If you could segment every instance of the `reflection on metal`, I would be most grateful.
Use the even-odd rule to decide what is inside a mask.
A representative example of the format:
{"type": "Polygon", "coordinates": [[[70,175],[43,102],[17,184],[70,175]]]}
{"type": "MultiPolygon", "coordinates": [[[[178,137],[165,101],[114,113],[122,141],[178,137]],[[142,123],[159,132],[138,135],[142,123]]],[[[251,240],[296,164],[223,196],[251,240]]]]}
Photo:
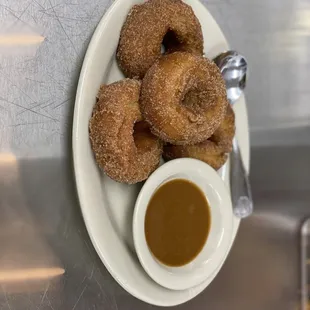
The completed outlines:
{"type": "Polygon", "coordinates": [[[308,37],[310,33],[310,11],[309,9],[305,9],[301,11],[297,11],[293,19],[294,24],[294,28],[299,29],[303,34],[303,35],[308,37]]]}
{"type": "Polygon", "coordinates": [[[301,231],[301,289],[302,305],[301,310],[308,310],[310,307],[309,308],[310,297],[309,293],[310,283],[309,284],[310,278],[310,224],[310,218],[303,223],[301,231]]]}
{"type": "Polygon", "coordinates": [[[16,156],[14,154],[10,153],[0,153],[0,165],[8,165],[15,164],[17,163],[16,156]]]}
{"type": "Polygon", "coordinates": [[[17,269],[2,271],[0,269],[0,284],[3,283],[22,281],[42,280],[52,278],[58,276],[59,276],[65,273],[65,270],[62,268],[57,267],[53,268],[44,268],[22,269],[17,269]]]}
{"type": "Polygon", "coordinates": [[[291,217],[287,215],[279,213],[278,210],[274,211],[268,210],[264,211],[260,213],[258,218],[257,219],[257,224],[259,224],[261,228],[267,227],[272,225],[272,228],[275,229],[286,231],[290,231],[294,229],[296,225],[296,223],[294,217],[291,217]]]}
{"type": "Polygon", "coordinates": [[[8,35],[6,36],[0,35],[0,46],[2,45],[6,46],[21,45],[29,45],[41,43],[43,42],[45,38],[43,36],[33,35],[8,35]]]}

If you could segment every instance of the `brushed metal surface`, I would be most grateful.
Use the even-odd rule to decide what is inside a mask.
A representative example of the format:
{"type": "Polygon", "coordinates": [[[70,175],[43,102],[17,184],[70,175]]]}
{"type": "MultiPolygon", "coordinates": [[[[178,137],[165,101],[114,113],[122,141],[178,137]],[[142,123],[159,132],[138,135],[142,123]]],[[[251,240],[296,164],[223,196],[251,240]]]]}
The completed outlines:
{"type": "Polygon", "coordinates": [[[310,253],[309,236],[310,238],[310,220],[309,218],[304,221],[304,222],[301,229],[301,268],[301,300],[302,300],[301,305],[301,310],[305,310],[309,309],[310,302],[309,289],[310,263],[309,255],[310,253]]]}
{"type": "Polygon", "coordinates": [[[310,112],[308,103],[310,98],[310,93],[308,82],[310,73],[309,44],[310,25],[309,21],[310,9],[310,0],[210,0],[206,1],[211,12],[218,22],[231,45],[231,49],[238,50],[247,58],[249,65],[249,72],[246,92],[250,123],[252,145],[275,145],[309,144],[310,124],[310,112]]]}
{"type": "MultiPolygon", "coordinates": [[[[0,227],[0,282],[2,290],[0,294],[0,309],[149,309],[153,307],[135,299],[123,290],[111,277],[99,259],[89,239],[81,216],[75,191],[70,159],[23,159],[18,161],[11,157],[1,157],[0,175],[4,177],[0,189],[0,204],[1,208],[0,227]]],[[[207,304],[209,309],[256,309],[275,310],[296,309],[300,301],[300,269],[299,236],[301,224],[304,218],[310,216],[309,201],[310,176],[309,169],[305,169],[310,153],[310,147],[253,149],[252,174],[253,194],[256,207],[254,215],[243,221],[235,243],[227,261],[216,279],[204,292],[193,300],[177,308],[182,309],[204,309],[207,304]],[[276,164],[270,158],[277,158],[276,164]]]]}
{"type": "MultiPolygon", "coordinates": [[[[90,309],[150,309],[155,308],[130,296],[111,277],[98,258],[88,237],[81,215],[76,195],[71,163],[71,126],[75,92],[81,64],[90,38],[96,25],[112,1],[56,0],[0,0],[0,252],[0,310],[36,309],[69,310],[90,309]],[[10,42],[20,40],[20,33],[33,43],[9,46],[3,35],[10,35],[10,42]]],[[[252,309],[277,310],[296,309],[300,304],[300,229],[302,221],[310,215],[309,202],[310,177],[309,160],[309,91],[309,16],[310,0],[209,0],[204,2],[219,23],[233,48],[241,51],[249,59],[250,71],[247,93],[250,124],[253,144],[251,170],[255,211],[253,216],[243,221],[232,251],[218,277],[200,296],[177,308],[182,309],[252,309]]]]}

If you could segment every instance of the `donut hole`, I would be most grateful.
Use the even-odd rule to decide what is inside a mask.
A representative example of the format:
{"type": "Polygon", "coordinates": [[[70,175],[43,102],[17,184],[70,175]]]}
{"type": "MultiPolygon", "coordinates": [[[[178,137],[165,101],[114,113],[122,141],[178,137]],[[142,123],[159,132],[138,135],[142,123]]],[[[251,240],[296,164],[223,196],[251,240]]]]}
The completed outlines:
{"type": "Polygon", "coordinates": [[[144,152],[150,150],[154,147],[154,142],[157,138],[151,133],[150,128],[147,122],[145,121],[139,121],[141,122],[137,122],[134,124],[133,133],[133,137],[136,148],[137,148],[138,152],[144,152]]]}
{"type": "MultiPolygon", "coordinates": [[[[182,44],[178,38],[177,34],[173,31],[172,30],[168,30],[164,37],[162,43],[163,48],[164,46],[164,53],[170,53],[176,51],[181,50],[182,44]]],[[[161,50],[163,51],[163,49],[161,50]]],[[[161,53],[163,54],[163,52],[161,53]]]]}
{"type": "Polygon", "coordinates": [[[182,101],[181,99],[181,106],[185,107],[187,111],[187,116],[190,121],[194,123],[201,123],[205,121],[204,117],[199,116],[204,113],[204,108],[206,99],[205,98],[206,95],[205,92],[199,91],[196,89],[191,89],[193,90],[189,90],[184,96],[182,101]]]}
{"type": "Polygon", "coordinates": [[[202,91],[198,91],[197,89],[191,89],[193,90],[189,90],[184,96],[182,101],[181,102],[182,105],[191,110],[195,112],[200,112],[202,108],[205,104],[206,98],[206,93],[202,91]]]}

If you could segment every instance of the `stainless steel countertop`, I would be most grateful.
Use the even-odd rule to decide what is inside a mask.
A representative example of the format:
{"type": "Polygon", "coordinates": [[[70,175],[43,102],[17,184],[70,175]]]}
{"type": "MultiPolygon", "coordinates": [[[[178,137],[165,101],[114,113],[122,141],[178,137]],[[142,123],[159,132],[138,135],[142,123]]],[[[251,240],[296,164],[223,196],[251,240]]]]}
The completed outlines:
{"type": "MultiPolygon", "coordinates": [[[[155,308],[130,296],[111,277],[99,259],[90,241],[82,219],[76,194],[71,159],[71,130],[75,93],[82,61],[91,36],[98,22],[112,1],[58,0],[0,0],[1,31],[0,36],[0,260],[0,310],[36,309],[148,309],[155,308]],[[1,34],[13,33],[24,32],[33,40],[45,40],[35,45],[16,48],[5,46],[1,34]]],[[[250,75],[247,93],[252,140],[253,146],[304,144],[309,144],[310,94],[308,83],[310,76],[310,39],[310,0],[204,0],[207,6],[222,28],[232,47],[239,50],[248,57],[250,68],[250,75]]],[[[213,294],[224,283],[217,279],[200,296],[177,308],[182,309],[221,309],[226,295],[213,294]]],[[[230,256],[219,277],[226,273],[227,280],[231,274],[225,266],[231,264],[230,256]]],[[[234,283],[225,283],[226,292],[232,289],[234,283]]],[[[229,300],[233,310],[233,298],[230,293],[229,300]]]]}

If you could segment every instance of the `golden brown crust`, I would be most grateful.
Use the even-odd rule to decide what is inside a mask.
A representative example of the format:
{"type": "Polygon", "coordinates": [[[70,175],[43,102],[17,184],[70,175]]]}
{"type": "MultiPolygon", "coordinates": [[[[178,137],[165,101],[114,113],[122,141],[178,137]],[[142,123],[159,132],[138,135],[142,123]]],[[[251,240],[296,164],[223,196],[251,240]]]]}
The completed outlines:
{"type": "Polygon", "coordinates": [[[215,169],[218,170],[226,162],[227,158],[227,152],[230,152],[232,147],[232,140],[235,134],[235,118],[234,113],[230,105],[228,105],[226,115],[223,121],[212,137],[210,139],[195,145],[179,146],[172,145],[168,145],[164,146],[164,151],[163,155],[164,159],[169,160],[179,158],[188,157],[198,159],[205,162],[215,169]]]}
{"type": "Polygon", "coordinates": [[[121,31],[117,54],[117,58],[119,65],[127,77],[136,78],[142,78],[157,58],[161,57],[161,45],[164,44],[167,52],[180,51],[185,51],[199,55],[203,55],[203,37],[200,24],[191,7],[180,0],[149,0],[142,4],[133,6],[129,13],[121,31]]]}
{"type": "Polygon", "coordinates": [[[140,106],[144,119],[150,123],[152,132],[158,136],[164,141],[177,145],[181,145],[196,144],[209,138],[219,126],[225,115],[227,105],[226,90],[225,83],[217,66],[211,61],[203,57],[181,52],[177,52],[163,56],[157,60],[151,68],[147,72],[142,82],[140,106]]]}
{"type": "Polygon", "coordinates": [[[147,129],[144,124],[137,129],[137,133],[134,136],[134,124],[143,120],[138,105],[140,89],[140,82],[136,80],[132,80],[126,79],[100,88],[98,101],[94,108],[92,116],[89,123],[90,139],[97,163],[104,171],[107,175],[116,181],[127,183],[136,183],[144,180],[158,167],[162,150],[162,143],[153,135],[147,129]]]}
{"type": "Polygon", "coordinates": [[[228,104],[226,112],[224,119],[218,128],[214,133],[209,139],[210,140],[220,147],[223,152],[231,152],[232,148],[232,141],[235,134],[235,115],[232,108],[230,104],[228,104]]]}
{"type": "Polygon", "coordinates": [[[164,151],[163,156],[165,160],[170,160],[178,158],[193,158],[198,159],[207,163],[216,170],[217,170],[226,162],[227,158],[227,154],[222,152],[222,150],[214,143],[208,140],[207,141],[194,145],[180,146],[168,145],[164,146],[164,151]]]}

